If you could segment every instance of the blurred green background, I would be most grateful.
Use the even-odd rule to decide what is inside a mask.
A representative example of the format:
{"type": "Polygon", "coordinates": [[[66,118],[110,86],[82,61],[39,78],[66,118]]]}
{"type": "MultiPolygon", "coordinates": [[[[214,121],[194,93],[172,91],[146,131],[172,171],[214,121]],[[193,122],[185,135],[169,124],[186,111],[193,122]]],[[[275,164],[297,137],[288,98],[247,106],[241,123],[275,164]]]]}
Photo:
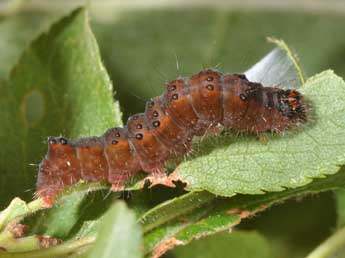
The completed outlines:
{"type": "MultiPolygon", "coordinates": [[[[160,1],[12,1],[0,1],[0,80],[6,80],[11,69],[25,47],[40,33],[47,30],[52,23],[75,7],[86,3],[90,10],[92,27],[98,41],[105,66],[113,82],[116,93],[115,97],[119,99],[125,118],[134,113],[143,111],[145,101],[153,96],[161,94],[165,83],[179,75],[190,75],[206,67],[216,67],[223,72],[242,72],[258,60],[273,47],[266,42],[266,37],[271,36],[284,39],[297,53],[306,77],[313,75],[327,69],[332,69],[339,75],[345,78],[345,1],[339,0],[325,1],[160,1]]],[[[303,257],[330,234],[336,227],[337,222],[335,197],[333,193],[327,193],[298,200],[292,200],[283,205],[274,207],[241,226],[241,230],[257,230],[261,233],[250,233],[250,237],[235,234],[229,241],[234,244],[241,242],[242,257],[303,257]],[[261,246],[252,251],[253,242],[261,246]],[[247,241],[240,240],[244,237],[247,241]]],[[[178,248],[166,256],[175,257],[192,257],[195,250],[207,254],[202,257],[223,257],[224,252],[231,253],[231,249],[228,250],[222,246],[229,235],[221,235],[211,239],[198,241],[190,246],[178,248]],[[220,245],[213,249],[212,240],[220,245]]],[[[37,166],[30,168],[32,179],[25,183],[26,189],[16,190],[3,199],[1,203],[7,203],[14,194],[30,200],[33,192],[37,166]]],[[[42,149],[44,149],[44,141],[47,136],[42,136],[42,149]]],[[[27,163],[39,164],[39,159],[27,163]]]]}
{"type": "Polygon", "coordinates": [[[92,15],[92,23],[102,54],[104,62],[114,84],[126,116],[143,110],[143,104],[148,98],[161,93],[165,82],[171,80],[179,75],[189,75],[205,67],[216,67],[222,71],[235,72],[244,71],[265,54],[272,46],[266,43],[266,37],[271,36],[284,39],[297,53],[307,77],[326,69],[333,69],[340,76],[345,76],[345,38],[344,34],[345,22],[345,1],[188,1],[21,1],[17,0],[2,2],[2,22],[0,28],[0,46],[2,50],[0,54],[0,78],[5,76],[25,45],[40,32],[46,30],[53,21],[76,6],[86,3],[92,15]]]}

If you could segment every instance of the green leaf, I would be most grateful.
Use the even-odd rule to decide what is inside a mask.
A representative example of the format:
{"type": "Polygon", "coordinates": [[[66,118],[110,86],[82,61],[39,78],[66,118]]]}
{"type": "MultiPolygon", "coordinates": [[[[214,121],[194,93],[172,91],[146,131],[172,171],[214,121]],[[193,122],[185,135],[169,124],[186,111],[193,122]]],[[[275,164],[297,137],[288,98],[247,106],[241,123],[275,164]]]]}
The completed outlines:
{"type": "Polygon", "coordinates": [[[8,82],[1,88],[0,105],[0,119],[2,123],[0,130],[0,143],[5,146],[0,153],[0,193],[2,204],[8,202],[13,195],[27,196],[26,190],[34,188],[34,183],[38,170],[37,166],[46,151],[46,145],[41,143],[50,135],[58,135],[62,133],[69,137],[75,137],[91,135],[100,135],[108,128],[121,124],[121,115],[117,101],[114,106],[112,86],[107,74],[101,62],[97,45],[88,23],[88,17],[85,10],[79,9],[53,26],[49,32],[41,36],[31,44],[12,71],[8,82]]]}
{"type": "Polygon", "coordinates": [[[289,199],[281,205],[277,205],[268,209],[251,219],[243,221],[237,229],[254,229],[263,235],[270,243],[275,256],[281,258],[300,257],[304,257],[320,243],[330,236],[336,226],[336,215],[335,200],[333,192],[329,191],[311,195],[289,199]]]}
{"type": "Polygon", "coordinates": [[[0,79],[7,79],[10,71],[17,62],[22,52],[27,45],[43,31],[47,29],[51,22],[56,19],[57,14],[50,14],[39,12],[30,12],[26,13],[19,13],[11,15],[6,16],[4,19],[0,20],[0,50],[1,48],[0,57],[0,79]]]}
{"type": "Polygon", "coordinates": [[[232,257],[251,258],[255,257],[260,258],[260,257],[265,258],[273,257],[270,245],[268,241],[262,236],[258,233],[254,231],[248,232],[236,231],[232,233],[228,232],[220,233],[210,237],[203,239],[198,240],[186,246],[181,246],[176,248],[173,253],[177,258],[181,257],[186,258],[191,258],[195,257],[195,254],[198,254],[198,258],[223,258],[225,254],[231,254],[232,257]]]}
{"type": "Polygon", "coordinates": [[[290,198],[301,196],[308,194],[343,188],[345,184],[345,169],[342,169],[340,172],[322,179],[317,179],[313,182],[304,186],[279,192],[267,193],[263,195],[238,195],[231,198],[218,197],[206,192],[192,192],[188,194],[170,201],[163,203],[158,207],[146,213],[140,220],[143,228],[151,230],[146,232],[144,237],[145,249],[145,253],[162,254],[177,245],[185,245],[195,239],[212,235],[221,231],[228,230],[240,223],[243,218],[249,217],[275,204],[290,198]],[[198,199],[198,205],[191,208],[189,207],[191,198],[198,199]],[[170,220],[164,220],[167,216],[170,220]]]}
{"type": "Polygon", "coordinates": [[[313,178],[324,177],[324,175],[337,173],[340,165],[345,163],[345,143],[343,135],[345,135],[345,119],[343,115],[345,106],[345,82],[331,71],[327,71],[310,78],[300,90],[310,102],[313,110],[311,121],[300,130],[271,138],[266,144],[261,143],[254,137],[243,136],[230,140],[224,137],[219,137],[215,140],[218,144],[206,144],[206,150],[210,153],[201,155],[179,165],[176,170],[179,176],[189,184],[189,190],[204,189],[221,196],[231,196],[236,193],[257,194],[267,191],[280,191],[288,187],[297,187],[310,183],[313,178]]]}
{"type": "Polygon", "coordinates": [[[110,258],[114,257],[121,258],[135,258],[142,257],[141,247],[142,241],[141,231],[136,221],[134,213],[129,210],[123,202],[117,202],[108,211],[104,218],[95,244],[88,257],[93,258],[101,257],[104,258],[110,258]]]}
{"type": "Polygon", "coordinates": [[[143,227],[144,233],[151,230],[156,227],[167,222],[172,219],[189,212],[199,208],[207,203],[210,203],[215,200],[216,196],[205,191],[199,192],[192,192],[184,195],[180,197],[175,198],[162,203],[149,210],[145,213],[141,215],[140,220],[143,227]]]}
{"type": "MultiPolygon", "coordinates": [[[[80,230],[84,221],[99,219],[108,208],[113,200],[118,197],[119,193],[112,193],[105,201],[103,197],[109,195],[108,190],[104,191],[99,191],[102,190],[107,189],[107,185],[99,183],[88,184],[84,183],[79,183],[73,187],[67,188],[58,195],[52,208],[41,211],[32,218],[26,222],[30,227],[30,234],[44,235],[48,235],[56,237],[60,239],[68,239],[80,230]]],[[[80,234],[79,237],[86,236],[86,234],[80,234]]],[[[89,236],[95,236],[95,234],[88,234],[89,236]]]]}

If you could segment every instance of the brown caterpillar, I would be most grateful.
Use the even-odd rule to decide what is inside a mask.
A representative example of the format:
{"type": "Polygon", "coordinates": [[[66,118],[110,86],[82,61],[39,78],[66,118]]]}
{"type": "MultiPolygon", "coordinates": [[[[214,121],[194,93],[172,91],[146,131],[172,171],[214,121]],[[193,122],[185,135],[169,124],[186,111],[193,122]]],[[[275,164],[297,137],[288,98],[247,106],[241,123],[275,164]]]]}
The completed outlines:
{"type": "Polygon", "coordinates": [[[62,137],[49,137],[48,142],[48,153],[40,164],[37,191],[38,196],[43,197],[47,203],[51,204],[57,192],[66,186],[74,184],[81,180],[93,182],[98,181],[105,181],[112,184],[112,190],[118,190],[123,189],[124,183],[131,177],[142,170],[155,176],[164,175],[167,161],[174,156],[181,156],[190,150],[193,136],[203,135],[207,129],[221,124],[225,127],[240,132],[245,132],[259,135],[265,132],[282,132],[307,120],[307,108],[304,100],[300,93],[294,90],[287,90],[271,87],[264,87],[259,83],[250,82],[245,75],[237,74],[223,74],[215,70],[208,69],[200,72],[189,78],[181,77],[167,84],[165,92],[160,96],[154,98],[146,103],[145,113],[134,115],[129,118],[125,127],[109,129],[103,136],[68,140],[62,137]]]}

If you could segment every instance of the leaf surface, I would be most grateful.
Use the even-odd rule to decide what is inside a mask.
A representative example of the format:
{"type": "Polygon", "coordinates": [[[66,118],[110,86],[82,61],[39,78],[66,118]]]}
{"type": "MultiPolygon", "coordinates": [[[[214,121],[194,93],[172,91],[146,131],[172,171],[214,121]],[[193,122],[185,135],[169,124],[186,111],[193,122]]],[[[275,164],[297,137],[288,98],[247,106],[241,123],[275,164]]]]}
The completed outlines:
{"type": "Polygon", "coordinates": [[[22,52],[27,45],[45,29],[46,29],[51,22],[56,18],[57,14],[49,15],[41,12],[29,13],[20,13],[6,16],[2,19],[0,18],[0,50],[1,48],[0,57],[0,79],[8,78],[9,73],[12,68],[16,63],[22,52]]]}
{"type": "Polygon", "coordinates": [[[203,239],[194,242],[186,246],[177,247],[173,252],[177,258],[191,258],[195,257],[196,252],[200,258],[223,258],[225,254],[231,254],[232,257],[250,258],[254,257],[259,258],[266,258],[273,257],[269,242],[262,236],[258,233],[254,231],[244,232],[246,231],[237,231],[233,232],[226,232],[222,233],[203,239]]]}
{"type": "Polygon", "coordinates": [[[137,258],[142,257],[141,250],[142,238],[140,228],[137,223],[134,213],[127,208],[124,202],[116,202],[107,212],[105,215],[99,230],[96,242],[88,257],[89,258],[96,258],[100,257],[105,258],[137,258]]]}
{"type": "Polygon", "coordinates": [[[50,31],[36,39],[25,52],[11,72],[8,83],[1,87],[0,104],[0,119],[2,123],[0,130],[0,143],[5,147],[0,152],[0,187],[1,205],[6,204],[12,195],[28,196],[27,189],[33,189],[38,170],[37,166],[46,151],[47,147],[44,142],[48,136],[62,134],[69,137],[76,137],[92,135],[102,135],[107,128],[122,124],[118,104],[113,102],[112,84],[101,62],[97,44],[89,26],[87,13],[83,9],[79,9],[53,26],[50,31]]]}
{"type": "Polygon", "coordinates": [[[149,211],[140,218],[141,223],[145,233],[144,237],[145,253],[162,254],[178,245],[185,245],[189,243],[193,240],[215,234],[222,231],[228,230],[240,223],[242,219],[250,217],[257,213],[285,200],[293,197],[297,197],[309,194],[338,189],[344,189],[345,181],[345,171],[343,167],[340,172],[315,181],[307,185],[296,188],[278,192],[267,193],[262,195],[238,195],[230,198],[218,197],[207,192],[193,192],[166,202],[149,211]],[[192,207],[189,206],[191,199],[197,199],[199,204],[192,207]],[[168,221],[163,219],[169,217],[168,221]]]}
{"type": "MultiPolygon", "coordinates": [[[[99,183],[90,184],[84,183],[79,183],[73,187],[64,189],[57,197],[52,208],[43,210],[36,214],[32,219],[25,222],[30,225],[30,233],[40,235],[50,235],[62,239],[68,239],[78,231],[81,230],[86,231],[81,228],[85,221],[94,220],[98,220],[110,206],[112,201],[119,196],[119,193],[115,193],[109,194],[108,190],[102,192],[101,190],[107,189],[107,185],[99,183]],[[109,196],[105,200],[104,196],[109,196]]],[[[93,230],[93,236],[95,236],[96,230],[93,230]]],[[[85,232],[81,235],[86,236],[85,232]]]]}

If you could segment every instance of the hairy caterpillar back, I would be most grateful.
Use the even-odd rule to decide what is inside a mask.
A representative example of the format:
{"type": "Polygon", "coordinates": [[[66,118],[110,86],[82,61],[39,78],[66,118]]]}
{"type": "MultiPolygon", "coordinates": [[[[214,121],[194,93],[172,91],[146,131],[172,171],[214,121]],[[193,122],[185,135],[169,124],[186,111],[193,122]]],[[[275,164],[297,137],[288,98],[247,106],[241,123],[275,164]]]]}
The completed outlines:
{"type": "Polygon", "coordinates": [[[245,75],[237,74],[223,74],[216,70],[206,69],[190,77],[181,77],[167,84],[166,89],[163,94],[147,102],[145,112],[131,116],[123,128],[112,128],[99,137],[82,138],[74,141],[59,137],[50,137],[48,141],[48,153],[40,164],[37,191],[38,196],[42,197],[46,200],[47,204],[51,204],[57,192],[66,186],[74,184],[80,180],[92,182],[104,181],[112,184],[112,190],[121,190],[128,179],[142,170],[155,176],[164,175],[166,164],[172,157],[178,157],[190,151],[193,136],[203,135],[208,129],[221,124],[226,128],[237,131],[260,135],[265,132],[282,132],[288,129],[306,121],[308,112],[303,96],[297,90],[288,90],[272,87],[265,87],[259,83],[250,82],[245,75]]]}

